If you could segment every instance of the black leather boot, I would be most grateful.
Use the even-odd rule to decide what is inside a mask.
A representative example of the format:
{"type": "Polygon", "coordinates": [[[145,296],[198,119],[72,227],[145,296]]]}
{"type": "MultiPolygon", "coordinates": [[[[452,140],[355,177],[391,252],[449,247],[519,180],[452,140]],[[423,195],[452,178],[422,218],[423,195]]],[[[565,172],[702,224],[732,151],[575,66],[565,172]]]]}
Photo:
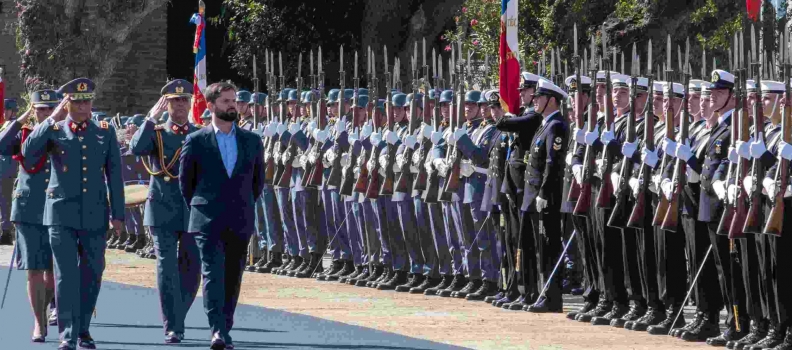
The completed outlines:
{"type": "Polygon", "coordinates": [[[612,320],[620,318],[624,316],[629,310],[629,306],[625,304],[618,303],[614,303],[611,311],[606,314],[602,316],[592,318],[591,323],[593,325],[609,325],[612,320]]]}
{"type": "Polygon", "coordinates": [[[629,311],[620,318],[612,320],[610,324],[612,327],[619,328],[625,328],[625,324],[628,322],[634,322],[646,313],[646,307],[644,303],[638,302],[634,302],[629,311]]]}
{"type": "Polygon", "coordinates": [[[575,320],[578,315],[581,314],[589,312],[591,310],[596,307],[596,303],[590,301],[586,301],[582,307],[577,310],[572,311],[566,314],[566,317],[571,320],[575,320]]]}
{"type": "Polygon", "coordinates": [[[138,234],[135,241],[132,245],[128,245],[123,249],[127,252],[133,253],[140,249],[141,249],[147,246],[147,239],[145,234],[138,234]]]}
{"type": "MultiPolygon", "coordinates": [[[[768,331],[768,327],[769,323],[765,319],[757,321],[753,321],[750,323],[749,330],[748,334],[741,338],[737,340],[733,340],[727,341],[725,345],[727,349],[742,349],[746,347],[751,346],[757,343],[767,336],[768,331]]],[[[708,342],[709,345],[713,345],[708,342]]]]}
{"type": "Polygon", "coordinates": [[[680,338],[686,341],[693,342],[705,342],[708,338],[717,337],[720,333],[720,329],[718,323],[718,319],[717,315],[705,315],[700,324],[696,327],[688,331],[682,333],[680,338]]]}
{"type": "Polygon", "coordinates": [[[438,291],[438,296],[445,297],[450,297],[453,293],[463,289],[467,285],[468,281],[466,277],[462,274],[454,275],[454,278],[449,286],[445,289],[438,291]]]}
{"type": "Polygon", "coordinates": [[[580,322],[590,323],[594,317],[599,317],[603,316],[608,313],[612,309],[613,305],[612,303],[604,299],[600,299],[596,306],[588,312],[579,314],[575,319],[580,322]]]}
{"type": "Polygon", "coordinates": [[[625,329],[629,329],[635,331],[646,331],[648,327],[656,325],[662,322],[666,319],[666,313],[661,310],[649,307],[642,317],[635,321],[631,322],[626,322],[624,326],[625,329]]]}
{"type": "Polygon", "coordinates": [[[345,276],[354,272],[354,265],[351,260],[341,260],[341,268],[334,272],[324,276],[324,281],[338,281],[341,277],[345,276]]]}
{"type": "Polygon", "coordinates": [[[415,273],[417,274],[412,274],[407,283],[400,285],[398,285],[395,289],[396,292],[409,292],[413,288],[417,287],[423,283],[426,277],[421,274],[415,273]]]}
{"type": "Polygon", "coordinates": [[[747,346],[742,349],[755,350],[771,349],[783,343],[785,338],[786,330],[779,326],[771,327],[765,338],[751,346],[747,346]]]}
{"type": "Polygon", "coordinates": [[[311,258],[307,265],[301,269],[294,274],[294,277],[301,278],[309,278],[316,271],[322,268],[322,254],[318,253],[311,253],[311,258]]]}
{"type": "Polygon", "coordinates": [[[459,298],[464,298],[469,294],[474,292],[480,288],[482,284],[482,280],[480,279],[473,279],[468,281],[468,283],[464,288],[457,292],[452,294],[452,297],[459,298]]]}
{"type": "Polygon", "coordinates": [[[434,296],[438,295],[439,291],[446,289],[450,286],[455,276],[449,275],[443,275],[441,279],[440,283],[435,286],[427,288],[424,292],[424,295],[430,296],[434,296]]]}
{"type": "Polygon", "coordinates": [[[405,271],[396,271],[393,275],[391,279],[383,283],[380,283],[377,287],[378,290],[394,290],[398,286],[407,282],[408,278],[408,273],[405,271]]]}
{"type": "Polygon", "coordinates": [[[647,327],[647,333],[654,335],[669,335],[670,330],[674,328],[683,327],[685,322],[681,316],[675,323],[674,320],[678,311],[681,306],[673,306],[666,309],[666,319],[655,325],[647,327]]]}
{"type": "Polygon", "coordinates": [[[424,294],[428,289],[433,288],[437,286],[442,282],[442,278],[425,278],[423,282],[419,285],[410,289],[409,292],[411,294],[424,294]]]}
{"type": "Polygon", "coordinates": [[[353,279],[360,275],[364,271],[364,267],[359,265],[360,266],[355,266],[353,271],[349,274],[340,277],[339,279],[339,283],[347,283],[349,279],[353,279]]]}
{"type": "Polygon", "coordinates": [[[274,253],[266,263],[256,269],[256,272],[261,273],[271,273],[273,269],[280,267],[283,263],[282,258],[280,253],[274,253]]]}
{"type": "Polygon", "coordinates": [[[487,297],[491,297],[497,294],[497,286],[495,282],[491,281],[485,280],[480,287],[475,292],[471,293],[466,296],[466,300],[473,301],[479,301],[486,300],[487,297]]]}

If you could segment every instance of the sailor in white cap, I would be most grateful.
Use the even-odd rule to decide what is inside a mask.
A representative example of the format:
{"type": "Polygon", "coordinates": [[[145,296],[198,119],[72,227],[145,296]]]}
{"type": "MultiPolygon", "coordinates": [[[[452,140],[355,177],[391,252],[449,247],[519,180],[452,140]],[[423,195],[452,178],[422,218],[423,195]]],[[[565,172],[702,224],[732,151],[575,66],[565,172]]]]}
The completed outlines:
{"type": "Polygon", "coordinates": [[[700,106],[701,94],[701,86],[704,81],[696,79],[691,79],[689,82],[688,111],[693,121],[701,119],[701,110],[700,106]]]}
{"type": "Polygon", "coordinates": [[[664,91],[664,87],[667,82],[661,81],[653,81],[653,88],[652,86],[653,94],[652,100],[653,106],[653,111],[655,115],[662,121],[664,117],[663,109],[664,91]]]}

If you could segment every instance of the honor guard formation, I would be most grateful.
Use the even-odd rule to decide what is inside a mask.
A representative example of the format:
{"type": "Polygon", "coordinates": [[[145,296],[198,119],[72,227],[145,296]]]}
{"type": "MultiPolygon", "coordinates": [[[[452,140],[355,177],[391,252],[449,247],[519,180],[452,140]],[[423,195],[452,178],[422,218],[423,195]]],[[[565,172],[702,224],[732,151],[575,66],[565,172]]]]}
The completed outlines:
{"type": "Polygon", "coordinates": [[[434,53],[419,66],[417,43],[406,75],[385,51],[382,65],[368,49],[365,76],[358,74],[357,52],[353,72],[341,71],[337,88],[326,90],[320,48],[316,67],[312,51],[309,79],[302,77],[302,54],[293,86],[284,78],[282,58],[267,52],[265,75],[267,94],[259,92],[257,74],[253,94],[226,83],[211,84],[203,93],[209,106],[197,124],[190,119],[193,84],[184,80],[169,81],[149,114],[123,118],[92,111],[95,83],[82,77],[57,89],[30,92],[28,111],[18,116],[16,101],[6,100],[0,144],[2,244],[15,244],[16,268],[28,270],[30,303],[36,320],[32,341],[44,342],[48,324],[58,325],[62,350],[96,348],[89,327],[101,284],[105,249],[119,249],[157,260],[157,279],[165,343],[181,343],[185,334],[185,318],[203,282],[204,308],[211,328],[211,349],[234,349],[231,332],[243,271],[443,298],[529,313],[563,313],[563,294],[583,295],[584,306],[565,315],[570,320],[734,349],[792,349],[792,332],[785,306],[791,305],[792,287],[781,283],[786,244],[792,246],[792,225],[783,225],[792,208],[789,179],[792,156],[789,51],[785,44],[775,61],[753,46],[746,56],[738,34],[725,67],[702,67],[695,79],[687,48],[674,50],[669,36],[662,69],[654,65],[650,41],[642,59],[633,45],[629,69],[610,56],[604,37],[601,52],[594,42],[580,56],[575,43],[574,74],[566,77],[544,69],[520,74],[520,110],[506,112],[500,90],[487,79],[475,82],[471,62],[458,46],[447,65],[434,53]],[[690,304],[696,308],[692,319],[681,311],[690,304]]]}

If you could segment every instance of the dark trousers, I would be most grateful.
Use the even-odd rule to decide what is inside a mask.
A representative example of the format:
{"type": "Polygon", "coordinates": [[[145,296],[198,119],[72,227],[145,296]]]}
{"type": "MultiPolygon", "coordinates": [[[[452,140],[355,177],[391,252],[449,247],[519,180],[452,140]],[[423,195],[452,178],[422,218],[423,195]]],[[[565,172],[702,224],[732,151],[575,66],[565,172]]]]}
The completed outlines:
{"type": "Polygon", "coordinates": [[[503,265],[506,290],[512,293],[517,293],[520,282],[523,277],[518,277],[517,260],[517,253],[519,248],[520,234],[520,209],[522,196],[516,196],[519,198],[511,198],[505,202],[502,208],[502,213],[504,221],[504,233],[503,246],[504,254],[503,265]]]}
{"type": "MultiPolygon", "coordinates": [[[[661,300],[659,292],[658,265],[656,250],[656,238],[652,224],[652,215],[644,215],[641,225],[641,229],[636,229],[636,247],[638,262],[638,273],[642,289],[643,297],[647,301],[647,306],[656,310],[665,311],[665,306],[661,300]]],[[[654,209],[651,205],[651,197],[646,203],[651,206],[645,209],[649,212],[654,213],[654,209]]]]}
{"type": "Polygon", "coordinates": [[[625,270],[624,261],[622,257],[622,237],[620,229],[607,226],[607,220],[609,219],[612,209],[592,208],[594,213],[592,222],[596,239],[596,249],[597,259],[603,293],[606,300],[622,304],[627,304],[628,300],[627,291],[625,287],[625,270]]]}
{"type": "Polygon", "coordinates": [[[595,248],[596,244],[596,237],[591,226],[591,220],[586,216],[579,216],[568,214],[571,218],[572,224],[577,233],[575,240],[578,247],[578,262],[582,264],[583,278],[583,282],[585,289],[583,296],[586,302],[598,303],[600,293],[602,288],[595,248]]]}
{"type": "Polygon", "coordinates": [[[682,225],[678,225],[677,232],[666,231],[656,227],[654,231],[655,237],[655,254],[658,272],[657,276],[658,280],[658,290],[660,299],[666,307],[675,306],[680,306],[684,300],[687,291],[688,273],[688,268],[685,258],[686,237],[684,232],[685,230],[682,225]]]}
{"type": "MultiPolygon", "coordinates": [[[[792,222],[786,219],[783,224],[781,236],[767,235],[770,254],[769,274],[773,291],[775,310],[777,310],[777,323],[782,328],[787,328],[792,326],[789,310],[792,310],[792,285],[788,282],[789,270],[785,270],[792,265],[792,222]]],[[[789,218],[792,214],[792,199],[788,198],[784,198],[784,218],[789,218]]]]}
{"type": "Polygon", "coordinates": [[[543,213],[533,213],[529,214],[530,219],[533,223],[532,225],[535,229],[533,233],[535,252],[537,286],[540,294],[546,283],[547,285],[547,290],[545,294],[546,299],[551,303],[562,303],[562,282],[563,278],[558,270],[551,281],[547,284],[552,272],[561,255],[563,248],[563,233],[561,229],[560,212],[545,212],[543,213]]]}
{"type": "Polygon", "coordinates": [[[714,257],[715,253],[714,247],[707,260],[703,260],[712,242],[709,237],[707,223],[699,221],[687,214],[683,214],[681,221],[686,241],[687,254],[689,261],[689,271],[691,282],[700,268],[702,270],[696,282],[693,296],[698,311],[702,312],[709,315],[715,315],[719,313],[725,305],[720,288],[719,280],[720,280],[714,257]]]}
{"type": "Polygon", "coordinates": [[[250,234],[246,233],[240,234],[227,230],[221,232],[207,233],[195,233],[195,239],[199,249],[201,262],[201,268],[203,279],[203,289],[204,307],[212,334],[218,333],[226,339],[231,339],[227,336],[234,324],[233,316],[237,305],[245,262],[245,257],[250,234]]]}
{"type": "Polygon", "coordinates": [[[759,246],[757,243],[760,235],[747,233],[745,239],[737,241],[740,250],[742,274],[743,285],[745,296],[745,304],[746,316],[753,321],[757,321],[763,318],[762,312],[761,293],[760,284],[762,284],[761,277],[761,269],[759,258],[759,246]]]}
{"type": "Polygon", "coordinates": [[[158,227],[150,227],[157,257],[157,282],[162,316],[165,333],[170,332],[184,333],[186,315],[195,299],[201,278],[201,267],[198,249],[193,234],[169,230],[158,227]]]}
{"type": "Polygon", "coordinates": [[[725,235],[718,235],[717,230],[718,222],[711,222],[707,224],[711,243],[714,247],[712,252],[718,273],[721,291],[724,300],[726,305],[727,313],[726,326],[735,325],[735,307],[741,325],[746,325],[745,304],[745,296],[743,286],[741,270],[737,261],[737,250],[732,251],[728,237],[725,235]]]}
{"type": "Polygon", "coordinates": [[[641,281],[639,252],[638,245],[638,230],[631,228],[621,228],[622,250],[622,257],[624,269],[624,283],[628,299],[635,301],[645,307],[646,301],[643,290],[643,285],[641,281]]]}
{"type": "Polygon", "coordinates": [[[532,213],[521,211],[520,226],[520,234],[517,253],[517,277],[518,289],[521,295],[525,296],[526,302],[531,303],[535,301],[538,297],[542,287],[537,268],[539,263],[536,253],[537,248],[534,233],[539,231],[539,220],[531,220],[532,213]]]}

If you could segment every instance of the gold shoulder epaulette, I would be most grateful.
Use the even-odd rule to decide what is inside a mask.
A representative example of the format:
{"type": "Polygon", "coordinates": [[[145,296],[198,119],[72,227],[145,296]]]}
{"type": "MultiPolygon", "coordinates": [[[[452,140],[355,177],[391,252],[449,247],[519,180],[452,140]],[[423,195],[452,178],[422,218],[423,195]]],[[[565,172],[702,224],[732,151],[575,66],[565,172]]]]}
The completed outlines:
{"type": "Polygon", "coordinates": [[[205,126],[201,124],[197,124],[193,126],[196,127],[197,129],[201,129],[205,126]]]}
{"type": "Polygon", "coordinates": [[[109,123],[106,121],[101,121],[99,124],[100,128],[105,129],[109,129],[109,123]]]}

